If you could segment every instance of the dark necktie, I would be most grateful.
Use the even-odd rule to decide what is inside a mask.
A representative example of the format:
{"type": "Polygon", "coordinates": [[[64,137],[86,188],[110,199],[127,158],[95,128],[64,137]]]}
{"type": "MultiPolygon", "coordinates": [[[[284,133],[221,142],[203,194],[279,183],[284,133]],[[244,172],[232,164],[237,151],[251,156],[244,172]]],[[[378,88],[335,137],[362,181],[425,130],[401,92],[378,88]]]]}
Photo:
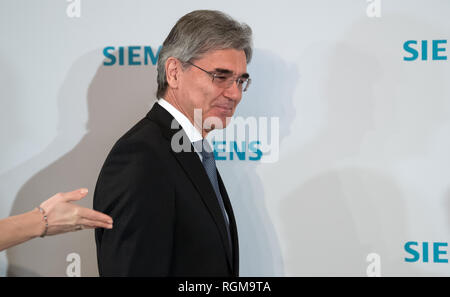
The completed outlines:
{"type": "Polygon", "coordinates": [[[202,158],[202,163],[208,176],[211,183],[216,194],[217,199],[221,210],[225,220],[226,224],[227,233],[230,246],[231,248],[231,239],[229,227],[229,219],[227,214],[225,208],[222,197],[220,192],[215,161],[213,152],[206,139],[195,142],[194,146],[199,153],[201,154],[202,158]]]}

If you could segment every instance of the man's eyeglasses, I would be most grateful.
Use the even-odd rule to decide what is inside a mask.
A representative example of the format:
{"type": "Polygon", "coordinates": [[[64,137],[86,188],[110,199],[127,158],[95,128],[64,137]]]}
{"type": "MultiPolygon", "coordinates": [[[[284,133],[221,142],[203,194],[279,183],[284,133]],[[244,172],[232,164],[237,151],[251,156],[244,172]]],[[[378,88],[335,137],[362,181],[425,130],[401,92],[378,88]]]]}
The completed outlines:
{"type": "Polygon", "coordinates": [[[212,77],[212,82],[220,88],[226,89],[232,86],[233,83],[236,82],[238,89],[243,92],[247,91],[248,88],[252,80],[248,76],[248,74],[244,74],[242,77],[235,78],[229,70],[225,70],[221,71],[213,72],[208,71],[188,61],[187,63],[201,70],[206,73],[212,77]]]}

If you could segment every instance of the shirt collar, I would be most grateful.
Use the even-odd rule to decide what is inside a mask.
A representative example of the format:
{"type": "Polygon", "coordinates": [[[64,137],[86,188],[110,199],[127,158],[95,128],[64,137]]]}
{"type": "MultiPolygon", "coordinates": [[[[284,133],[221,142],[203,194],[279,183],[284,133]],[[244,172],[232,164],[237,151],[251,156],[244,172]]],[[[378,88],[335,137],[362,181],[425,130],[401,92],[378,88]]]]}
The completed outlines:
{"type": "Polygon", "coordinates": [[[170,103],[164,99],[160,98],[157,102],[157,103],[173,116],[175,119],[181,126],[188,137],[191,143],[204,139],[200,133],[194,126],[186,116],[170,103]]]}

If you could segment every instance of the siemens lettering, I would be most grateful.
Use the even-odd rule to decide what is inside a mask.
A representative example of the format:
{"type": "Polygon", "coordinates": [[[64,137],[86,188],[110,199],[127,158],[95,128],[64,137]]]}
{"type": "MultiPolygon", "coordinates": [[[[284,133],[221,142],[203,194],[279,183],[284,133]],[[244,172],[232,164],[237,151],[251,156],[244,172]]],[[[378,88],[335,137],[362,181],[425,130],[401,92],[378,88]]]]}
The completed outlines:
{"type": "MultiPolygon", "coordinates": [[[[417,40],[407,40],[403,45],[404,50],[412,56],[404,56],[403,59],[405,61],[413,61],[419,58],[424,61],[428,60],[428,40],[422,40],[420,47],[417,40]],[[414,47],[417,46],[417,49],[414,47]]],[[[447,60],[447,56],[444,54],[446,50],[445,45],[447,42],[447,40],[431,40],[431,54],[432,52],[431,59],[434,60],[447,60]]]]}
{"type": "MultiPolygon", "coordinates": [[[[418,262],[420,259],[422,254],[422,262],[426,263],[430,262],[430,247],[429,249],[430,242],[422,242],[422,253],[421,252],[419,247],[419,243],[414,241],[410,241],[405,244],[404,248],[406,252],[410,254],[413,257],[407,258],[405,256],[404,260],[407,262],[418,262]]],[[[432,261],[434,263],[448,263],[448,258],[444,256],[447,255],[447,251],[444,248],[448,246],[448,242],[433,242],[432,245],[433,254],[432,261]]]]}
{"type": "Polygon", "coordinates": [[[156,65],[160,51],[162,46],[159,47],[155,54],[151,46],[131,46],[125,47],[121,46],[117,48],[113,46],[108,46],[103,49],[103,54],[106,59],[103,63],[104,66],[121,65],[119,66],[128,65],[133,66],[148,65],[150,61],[151,65],[156,65]]]}
{"type": "Polygon", "coordinates": [[[214,156],[217,161],[227,160],[227,155],[229,160],[234,160],[234,154],[236,154],[238,160],[246,160],[248,155],[248,160],[253,161],[257,161],[261,159],[263,152],[257,147],[260,145],[260,141],[252,141],[248,142],[248,152],[247,149],[246,141],[242,141],[239,149],[238,141],[230,141],[228,146],[229,150],[226,150],[227,146],[227,141],[213,141],[213,146],[214,156]]]}

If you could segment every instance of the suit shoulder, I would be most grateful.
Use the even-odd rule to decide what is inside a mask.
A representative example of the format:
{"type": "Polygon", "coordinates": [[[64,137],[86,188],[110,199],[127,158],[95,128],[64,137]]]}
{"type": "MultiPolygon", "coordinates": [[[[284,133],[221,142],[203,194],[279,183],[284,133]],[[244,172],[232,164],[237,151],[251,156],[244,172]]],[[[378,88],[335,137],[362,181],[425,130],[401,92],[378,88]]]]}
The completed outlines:
{"type": "Polygon", "coordinates": [[[111,153],[115,152],[117,150],[124,150],[129,151],[134,153],[138,153],[143,150],[147,153],[156,152],[160,150],[164,144],[168,142],[162,135],[161,127],[159,125],[147,118],[144,118],[135,125],[122,136],[119,138],[112,148],[111,153]]]}
{"type": "Polygon", "coordinates": [[[152,140],[156,141],[163,137],[160,126],[146,117],[142,119],[137,123],[122,136],[118,139],[117,143],[127,141],[134,141],[142,139],[143,140],[152,140]]]}

